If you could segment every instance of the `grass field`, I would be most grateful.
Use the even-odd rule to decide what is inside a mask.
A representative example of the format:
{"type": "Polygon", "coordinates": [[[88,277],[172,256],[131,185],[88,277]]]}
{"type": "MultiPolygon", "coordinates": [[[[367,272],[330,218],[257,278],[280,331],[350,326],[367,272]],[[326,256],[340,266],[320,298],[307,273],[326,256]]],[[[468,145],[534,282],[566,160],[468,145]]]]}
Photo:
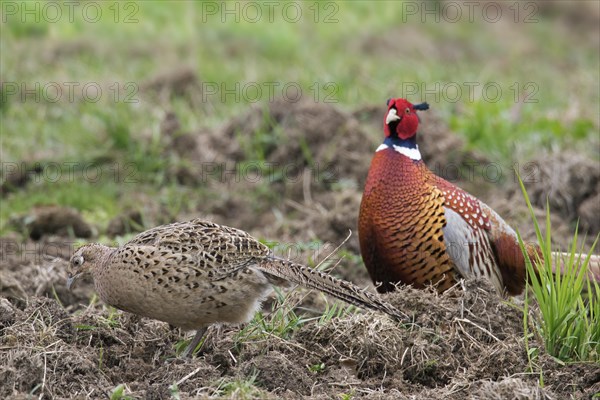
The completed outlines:
{"type": "MultiPolygon", "coordinates": [[[[598,40],[587,26],[558,17],[560,12],[581,13],[596,8],[593,2],[582,2],[579,12],[568,7],[542,8],[536,3],[498,8],[503,17],[494,23],[497,10],[477,3],[470,23],[465,5],[458,8],[464,17],[453,23],[456,9],[444,3],[382,1],[372,2],[308,2],[256,7],[256,3],[235,2],[227,6],[214,1],[203,5],[177,0],[166,7],[160,2],[102,3],[100,18],[96,7],[75,6],[56,10],[41,3],[4,5],[2,32],[2,160],[6,163],[26,161],[59,162],[61,177],[70,175],[64,163],[72,162],[82,168],[98,160],[135,164],[136,178],[149,184],[144,191],[155,191],[163,163],[155,159],[161,150],[150,142],[144,150],[132,144],[141,137],[156,138],[165,110],[175,110],[185,132],[218,125],[246,109],[250,103],[267,101],[272,97],[295,97],[301,88],[301,96],[348,109],[367,104],[382,104],[389,97],[398,95],[430,102],[433,108],[441,111],[454,130],[466,138],[468,146],[490,155],[495,160],[510,161],[512,156],[529,157],[542,147],[569,146],[597,155],[599,117],[598,40]],[[192,102],[177,96],[165,99],[143,88],[156,77],[183,69],[190,69],[200,80],[192,102]]],[[[74,179],[43,179],[40,184],[5,200],[0,216],[3,228],[9,216],[36,203],[60,203],[111,216],[123,205],[115,203],[115,193],[138,188],[116,187],[109,173],[94,182],[93,196],[77,172],[74,179]]],[[[376,141],[381,132],[368,132],[376,141]]]]}

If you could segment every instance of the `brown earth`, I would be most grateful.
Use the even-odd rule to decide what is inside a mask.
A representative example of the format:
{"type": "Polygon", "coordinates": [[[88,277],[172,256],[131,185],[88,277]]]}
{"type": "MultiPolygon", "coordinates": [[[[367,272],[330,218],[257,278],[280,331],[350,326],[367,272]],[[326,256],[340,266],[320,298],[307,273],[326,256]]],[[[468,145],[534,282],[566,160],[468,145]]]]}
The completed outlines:
{"type": "MultiPolygon", "coordinates": [[[[201,355],[191,360],[174,359],[175,345],[184,333],[161,322],[144,319],[103,306],[94,296],[91,282],[83,281],[70,293],[65,287],[67,260],[75,245],[69,234],[88,238],[102,228],[88,225],[75,210],[48,207],[35,209],[19,220],[28,235],[12,234],[0,240],[0,398],[107,398],[115,387],[124,384],[124,393],[135,398],[166,399],[175,391],[182,399],[218,396],[237,398],[339,398],[343,395],[382,399],[564,399],[589,399],[600,390],[600,367],[590,364],[562,365],[543,353],[543,344],[534,336],[528,346],[541,349],[531,373],[527,359],[520,299],[501,299],[485,281],[468,281],[443,295],[404,287],[386,298],[410,316],[414,323],[403,326],[373,312],[346,313],[326,321],[310,321],[283,337],[230,326],[213,329],[201,355]],[[233,382],[253,380],[251,390],[233,382]],[[543,374],[544,387],[539,386],[540,370],[543,374]]],[[[317,247],[299,246],[289,255],[301,262],[316,262],[343,242],[356,227],[357,211],[372,152],[380,140],[381,107],[367,106],[350,113],[332,105],[276,102],[267,106],[254,106],[216,131],[182,132],[176,115],[168,113],[163,124],[164,153],[171,160],[168,174],[175,182],[200,189],[201,205],[171,218],[184,219],[199,215],[250,231],[253,235],[292,244],[319,240],[317,247]],[[214,167],[238,168],[253,162],[261,168],[268,164],[290,167],[288,176],[261,175],[260,181],[221,174],[214,167]]],[[[557,245],[566,249],[577,215],[585,219],[581,225],[592,236],[598,234],[597,203],[600,178],[591,161],[580,157],[566,157],[570,162],[559,173],[553,169],[565,156],[551,156],[536,160],[536,178],[527,183],[536,207],[544,206],[547,194],[553,207],[553,233],[557,245]]],[[[517,183],[510,179],[492,183],[480,174],[457,176],[456,183],[476,193],[522,232],[525,238],[535,238],[517,183]]],[[[462,151],[463,143],[433,111],[424,114],[420,146],[426,160],[441,167],[490,163],[484,156],[462,151]]],[[[292,310],[309,318],[320,315],[327,302],[322,295],[298,289],[288,294],[283,305],[271,299],[264,307],[267,326],[275,312],[292,310]]],[[[330,264],[341,261],[333,273],[365,286],[370,284],[359,259],[357,235],[353,233],[330,264]]],[[[114,219],[104,233],[113,236],[150,227],[164,218],[155,204],[156,215],[130,209],[114,219]]]]}

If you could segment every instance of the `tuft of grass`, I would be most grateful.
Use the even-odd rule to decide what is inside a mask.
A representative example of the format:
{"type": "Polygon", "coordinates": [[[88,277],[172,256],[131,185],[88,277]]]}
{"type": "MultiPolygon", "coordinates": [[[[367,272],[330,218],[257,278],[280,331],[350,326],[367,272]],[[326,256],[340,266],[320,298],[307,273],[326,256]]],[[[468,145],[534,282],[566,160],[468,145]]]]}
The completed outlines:
{"type": "Polygon", "coordinates": [[[177,383],[173,383],[169,388],[170,393],[172,398],[176,400],[180,400],[180,391],[178,386],[177,383]]]}
{"type": "Polygon", "coordinates": [[[355,314],[358,308],[353,305],[349,305],[338,302],[331,304],[327,303],[326,309],[320,317],[319,316],[318,323],[320,325],[325,325],[335,318],[340,318],[346,315],[350,315],[355,314]]]}
{"type": "Polygon", "coordinates": [[[277,301],[274,303],[272,313],[268,316],[261,312],[257,312],[252,321],[237,334],[235,342],[241,344],[247,342],[253,342],[264,339],[270,336],[276,336],[283,339],[287,339],[308,320],[302,318],[296,314],[287,302],[288,297],[283,294],[279,288],[275,288],[277,301]]]}
{"type": "Polygon", "coordinates": [[[120,384],[112,390],[110,397],[110,400],[133,400],[134,398],[125,394],[125,386],[124,384],[120,384]]]}
{"type": "Polygon", "coordinates": [[[302,318],[293,311],[297,304],[290,304],[290,300],[293,296],[283,294],[279,288],[275,288],[277,301],[273,305],[271,313],[266,315],[262,312],[257,312],[253,319],[236,335],[235,342],[238,347],[245,343],[261,341],[274,336],[286,340],[290,339],[302,326],[309,322],[316,321],[317,324],[322,325],[329,323],[332,319],[341,317],[345,315],[351,315],[357,311],[357,307],[352,305],[348,305],[338,302],[330,304],[326,302],[326,309],[319,315],[312,317],[302,318]]]}
{"type": "Polygon", "coordinates": [[[82,324],[76,324],[75,327],[77,331],[93,331],[97,329],[97,327],[92,325],[82,324]]]}
{"type": "Polygon", "coordinates": [[[258,375],[258,371],[254,371],[249,377],[241,378],[229,381],[222,379],[218,384],[214,395],[224,398],[249,399],[261,398],[264,393],[256,386],[256,379],[258,375]]]}
{"type": "Polygon", "coordinates": [[[106,318],[102,316],[99,317],[99,321],[107,327],[112,329],[117,327],[120,326],[119,315],[120,315],[119,311],[115,308],[111,306],[112,307],[108,307],[109,311],[109,315],[106,318]]]}
{"type": "MultiPolygon", "coordinates": [[[[539,314],[533,314],[533,324],[537,333],[543,340],[546,352],[561,361],[585,361],[600,362],[600,300],[596,294],[600,292],[600,288],[597,282],[591,282],[586,279],[589,261],[598,239],[594,243],[588,254],[584,257],[577,257],[577,228],[567,258],[563,260],[564,268],[553,268],[550,214],[548,205],[546,206],[545,237],[542,233],[523,183],[519,178],[520,185],[534,224],[538,243],[542,251],[543,259],[530,260],[525,249],[525,245],[520,235],[518,235],[519,243],[525,256],[528,278],[526,292],[524,315],[524,324],[528,356],[530,364],[538,349],[528,347],[528,326],[529,298],[527,294],[530,287],[539,308],[539,314]],[[585,296],[586,291],[590,296],[585,296]]],[[[554,259],[556,265],[562,260],[554,259]]]]}
{"type": "Polygon", "coordinates": [[[320,373],[324,371],[325,371],[326,367],[325,363],[318,363],[320,364],[316,364],[308,366],[307,367],[307,368],[311,373],[316,374],[320,373]]]}

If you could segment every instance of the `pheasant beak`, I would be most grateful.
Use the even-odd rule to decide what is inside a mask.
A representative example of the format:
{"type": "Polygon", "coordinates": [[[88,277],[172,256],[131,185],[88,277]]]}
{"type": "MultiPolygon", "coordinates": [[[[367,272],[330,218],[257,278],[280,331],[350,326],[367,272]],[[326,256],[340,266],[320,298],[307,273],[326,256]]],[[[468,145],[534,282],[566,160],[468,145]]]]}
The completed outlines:
{"type": "Polygon", "coordinates": [[[386,117],[386,124],[389,124],[394,121],[398,121],[401,120],[401,117],[397,115],[397,111],[395,108],[391,108],[388,113],[386,117]]]}
{"type": "Polygon", "coordinates": [[[66,286],[69,291],[71,291],[72,286],[76,280],[80,277],[81,273],[80,273],[73,275],[69,275],[66,283],[66,286]]]}

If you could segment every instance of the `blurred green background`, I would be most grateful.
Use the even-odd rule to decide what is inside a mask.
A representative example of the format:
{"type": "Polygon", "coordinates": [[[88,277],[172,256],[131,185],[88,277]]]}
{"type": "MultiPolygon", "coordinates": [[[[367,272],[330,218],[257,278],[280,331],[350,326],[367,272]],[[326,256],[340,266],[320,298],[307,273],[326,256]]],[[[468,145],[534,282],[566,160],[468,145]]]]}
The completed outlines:
{"type": "MultiPolygon", "coordinates": [[[[3,174],[22,163],[58,163],[58,174],[35,180],[21,189],[3,193],[0,215],[0,234],[11,230],[7,220],[39,204],[59,204],[77,208],[92,222],[102,223],[140,200],[134,194],[143,192],[174,215],[197,208],[203,201],[202,188],[192,188],[169,181],[164,174],[169,162],[161,152],[160,127],[166,112],[175,112],[184,132],[215,129],[245,111],[252,104],[269,102],[269,84],[279,98],[285,85],[301,88],[303,96],[350,111],[366,105],[382,105],[391,96],[407,96],[413,102],[428,101],[470,147],[501,163],[530,158],[542,149],[567,148],[581,151],[598,161],[599,131],[600,1],[558,2],[471,2],[407,2],[394,1],[218,2],[166,1],[129,2],[75,2],[71,9],[61,2],[2,2],[0,78],[2,82],[1,121],[3,174]],[[135,185],[125,185],[110,173],[110,165],[135,165],[135,185]],[[76,171],[80,162],[104,166],[104,174],[96,180],[93,169],[87,178],[76,171]],[[74,165],[73,175],[68,173],[67,165],[74,165]]],[[[373,144],[378,142],[382,132],[370,131],[373,144]]],[[[364,153],[373,150],[365,143],[364,153]]]]}

